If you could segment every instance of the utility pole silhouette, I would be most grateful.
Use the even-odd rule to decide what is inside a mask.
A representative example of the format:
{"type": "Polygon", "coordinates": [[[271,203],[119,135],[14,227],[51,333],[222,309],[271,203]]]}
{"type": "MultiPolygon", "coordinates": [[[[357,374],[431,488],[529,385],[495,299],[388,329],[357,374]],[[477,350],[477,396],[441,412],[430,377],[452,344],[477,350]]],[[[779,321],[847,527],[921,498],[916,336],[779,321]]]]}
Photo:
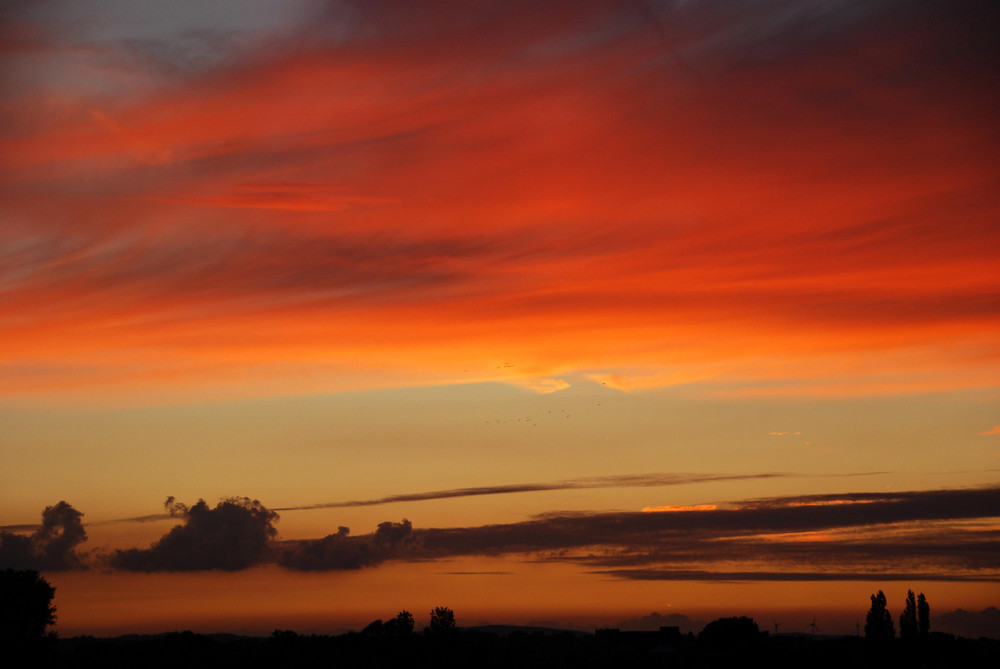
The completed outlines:
{"type": "Polygon", "coordinates": [[[814,637],[818,629],[816,622],[815,615],[813,619],[813,621],[807,626],[810,628],[812,637],[813,635],[814,637]]]}
{"type": "Polygon", "coordinates": [[[778,630],[779,626],[783,623],[778,622],[776,619],[772,618],[772,619],[774,626],[774,632],[776,637],[778,634],[778,630]]]}

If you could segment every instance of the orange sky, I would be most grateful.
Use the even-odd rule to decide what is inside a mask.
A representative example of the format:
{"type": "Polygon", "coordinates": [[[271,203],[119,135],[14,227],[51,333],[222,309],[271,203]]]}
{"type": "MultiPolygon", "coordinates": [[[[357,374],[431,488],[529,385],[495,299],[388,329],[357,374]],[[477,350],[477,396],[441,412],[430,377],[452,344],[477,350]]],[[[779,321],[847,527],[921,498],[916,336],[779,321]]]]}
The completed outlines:
{"type": "MultiPolygon", "coordinates": [[[[99,575],[117,549],[148,546],[171,527],[164,522],[92,524],[159,513],[168,494],[189,505],[245,495],[282,512],[275,541],[309,541],[353,526],[352,540],[407,517],[416,531],[524,523],[545,514],[627,512],[829,494],[995,490],[1000,459],[1000,227],[1000,100],[993,9],[940,2],[645,2],[213,2],[190,6],[53,1],[0,9],[0,525],[29,537],[44,508],[64,500],[83,513],[89,537],[60,590],[61,621],[96,620],[112,608],[83,603],[97,582],[141,603],[146,588],[169,588],[178,574],[99,575]],[[305,510],[290,507],[527,484],[535,489],[305,510]],[[679,476],[635,485],[623,476],[679,476]]],[[[999,511],[993,498],[974,518],[918,516],[928,553],[895,571],[942,579],[937,599],[967,608],[998,603],[996,552],[963,566],[948,558],[989,534],[999,511]],[[974,572],[992,579],[975,585],[946,580],[974,572]]],[[[596,576],[572,563],[547,562],[544,579],[524,557],[552,559],[546,547],[501,548],[490,559],[517,563],[505,591],[538,588],[550,617],[588,609],[566,593],[593,593],[593,617],[659,610],[627,577],[596,576]]],[[[482,580],[429,579],[483,616],[526,618],[482,580]]],[[[300,607],[290,598],[287,615],[343,625],[394,611],[300,607]]],[[[402,579],[416,554],[391,554],[386,562],[338,575],[360,591],[381,573],[402,579]]],[[[239,576],[209,570],[183,575],[184,583],[219,582],[208,606],[221,621],[239,576]]],[[[685,593],[679,602],[724,602],[719,582],[662,579],[685,593]]],[[[747,605],[777,606],[788,583],[760,581],[738,587],[747,605]]],[[[378,605],[396,610],[432,601],[411,583],[378,605]]],[[[106,629],[157,625],[140,603],[106,629]]],[[[851,609],[841,584],[816,581],[834,609],[851,609]]],[[[881,583],[861,580],[848,589],[861,606],[881,583]]],[[[254,565],[254,580],[294,578],[278,567],[254,565]]],[[[772,557],[752,566],[762,572],[787,569],[772,557]]],[[[816,559],[821,573],[848,569],[836,561],[816,559]]]]}

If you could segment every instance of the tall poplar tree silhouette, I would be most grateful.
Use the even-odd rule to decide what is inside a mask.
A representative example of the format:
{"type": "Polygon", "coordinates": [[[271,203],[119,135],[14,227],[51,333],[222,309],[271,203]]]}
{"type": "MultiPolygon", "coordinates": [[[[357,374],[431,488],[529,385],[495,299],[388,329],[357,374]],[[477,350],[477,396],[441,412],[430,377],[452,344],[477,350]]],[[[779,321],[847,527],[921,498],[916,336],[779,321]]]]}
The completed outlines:
{"type": "Polygon", "coordinates": [[[929,606],[924,594],[920,593],[917,600],[917,610],[918,616],[919,636],[923,638],[927,637],[929,633],[929,606]]]}
{"type": "Polygon", "coordinates": [[[866,639],[878,642],[894,639],[895,634],[892,616],[886,608],[887,600],[882,590],[875,594],[871,595],[871,607],[866,617],[865,632],[866,639]]]}
{"type": "Polygon", "coordinates": [[[917,610],[917,606],[915,596],[912,590],[908,590],[904,610],[900,616],[900,636],[902,639],[909,640],[915,639],[918,635],[917,610]]]}

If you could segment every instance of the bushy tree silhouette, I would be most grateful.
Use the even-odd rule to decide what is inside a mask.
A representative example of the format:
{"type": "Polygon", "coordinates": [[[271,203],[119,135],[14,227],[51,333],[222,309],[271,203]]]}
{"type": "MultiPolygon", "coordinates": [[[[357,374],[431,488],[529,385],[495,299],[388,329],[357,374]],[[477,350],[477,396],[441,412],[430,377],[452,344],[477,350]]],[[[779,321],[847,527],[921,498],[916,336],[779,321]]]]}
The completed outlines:
{"type": "Polygon", "coordinates": [[[758,624],[751,618],[746,616],[719,618],[707,624],[699,634],[699,640],[713,646],[723,646],[730,649],[747,647],[756,643],[760,639],[761,635],[758,624]]]}
{"type": "Polygon", "coordinates": [[[56,589],[35,571],[7,569],[0,573],[0,639],[4,642],[21,642],[41,639],[46,636],[46,629],[54,624],[56,608],[51,603],[56,589]]]}
{"type": "Polygon", "coordinates": [[[384,623],[383,628],[386,635],[391,636],[403,637],[411,635],[414,629],[414,619],[411,613],[405,610],[399,612],[395,618],[384,623]]]}
{"type": "Polygon", "coordinates": [[[865,632],[866,639],[878,642],[894,639],[895,634],[892,616],[886,607],[887,601],[884,594],[881,590],[876,594],[871,595],[871,607],[866,617],[865,632]]]}
{"type": "Polygon", "coordinates": [[[384,625],[382,619],[376,619],[370,623],[362,630],[361,635],[368,637],[379,637],[383,635],[384,631],[384,625]]]}
{"type": "Polygon", "coordinates": [[[431,634],[439,636],[445,636],[454,634],[456,630],[456,623],[453,611],[446,607],[438,607],[434,608],[430,613],[430,622],[427,631],[431,634]]]}

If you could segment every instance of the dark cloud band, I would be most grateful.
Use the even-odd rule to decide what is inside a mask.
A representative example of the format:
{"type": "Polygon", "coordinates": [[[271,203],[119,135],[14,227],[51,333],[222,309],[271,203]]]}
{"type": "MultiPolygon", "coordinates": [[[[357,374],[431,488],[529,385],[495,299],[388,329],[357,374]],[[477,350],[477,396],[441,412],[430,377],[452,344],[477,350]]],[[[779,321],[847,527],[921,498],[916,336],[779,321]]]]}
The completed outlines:
{"type": "Polygon", "coordinates": [[[823,572],[817,571],[797,572],[761,571],[730,572],[641,569],[633,570],[607,570],[591,572],[630,580],[653,581],[725,581],[731,582],[754,581],[800,582],[858,581],[862,582],[881,581],[897,581],[994,582],[1000,582],[1000,574],[968,575],[959,574],[916,572],[900,573],[874,572],[823,572]]]}
{"type": "MultiPolygon", "coordinates": [[[[635,580],[772,580],[781,581],[922,580],[993,582],[1000,580],[1000,486],[973,489],[831,494],[756,499],[705,508],[647,512],[587,512],[543,514],[522,522],[464,527],[415,529],[409,520],[382,522],[372,534],[352,535],[346,526],[321,539],[278,541],[275,526],[278,513],[249,498],[230,498],[211,508],[202,500],[190,508],[169,498],[165,510],[182,521],[149,548],[120,550],[105,559],[107,566],[132,571],[238,570],[269,563],[299,571],[348,570],[375,567],[387,561],[420,561],[482,555],[574,563],[596,574],[635,580]]],[[[84,538],[79,512],[63,504],[45,509],[44,528],[30,537],[3,532],[0,536],[0,565],[60,569],[84,566],[74,550],[84,538]]],[[[629,477],[634,485],[651,484],[655,477],[629,477]]],[[[621,477],[589,480],[606,484],[621,477]]]]}
{"type": "MultiPolygon", "coordinates": [[[[725,474],[677,474],[655,473],[651,474],[585,477],[546,482],[460,488],[426,492],[400,494],[364,500],[355,500],[276,508],[275,511],[288,511],[373,506],[393,503],[422,501],[466,497],[549,491],[612,488],[643,487],[661,487],[716,482],[797,477],[806,475],[790,473],[761,473],[729,475],[725,474]]],[[[867,476],[885,473],[880,471],[837,476],[867,476]]]]}

